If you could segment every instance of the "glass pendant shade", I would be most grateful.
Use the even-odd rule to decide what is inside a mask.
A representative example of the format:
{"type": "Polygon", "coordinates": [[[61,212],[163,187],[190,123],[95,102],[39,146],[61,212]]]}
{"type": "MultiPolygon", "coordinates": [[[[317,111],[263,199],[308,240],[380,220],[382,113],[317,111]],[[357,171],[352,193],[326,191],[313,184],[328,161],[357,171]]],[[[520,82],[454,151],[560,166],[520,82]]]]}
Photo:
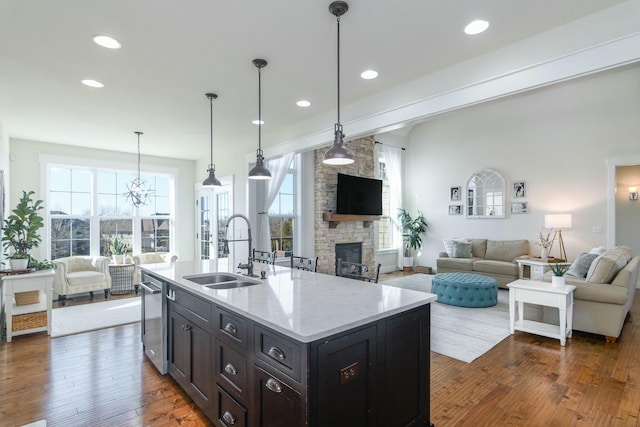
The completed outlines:
{"type": "Polygon", "coordinates": [[[335,125],[335,133],[333,146],[324,153],[323,163],[330,165],[346,165],[354,163],[355,159],[354,155],[344,144],[344,135],[342,131],[342,126],[340,122],[340,17],[348,11],[348,4],[343,1],[335,1],[330,4],[329,9],[332,14],[337,17],[337,122],[335,125]]]}
{"type": "Polygon", "coordinates": [[[216,178],[215,173],[215,166],[213,162],[213,100],[217,98],[217,95],[213,93],[206,93],[205,96],[209,99],[210,103],[210,163],[207,170],[208,176],[202,183],[202,185],[207,187],[216,186],[222,186],[221,182],[216,178]]]}
{"type": "Polygon", "coordinates": [[[259,136],[258,141],[258,147],[256,157],[256,165],[249,171],[248,178],[252,180],[266,180],[271,179],[271,174],[264,164],[264,156],[261,147],[261,129],[262,125],[261,108],[261,70],[268,64],[266,60],[262,59],[254,59],[253,63],[258,69],[258,95],[259,93],[258,102],[258,108],[259,112],[258,123],[259,136]]]}

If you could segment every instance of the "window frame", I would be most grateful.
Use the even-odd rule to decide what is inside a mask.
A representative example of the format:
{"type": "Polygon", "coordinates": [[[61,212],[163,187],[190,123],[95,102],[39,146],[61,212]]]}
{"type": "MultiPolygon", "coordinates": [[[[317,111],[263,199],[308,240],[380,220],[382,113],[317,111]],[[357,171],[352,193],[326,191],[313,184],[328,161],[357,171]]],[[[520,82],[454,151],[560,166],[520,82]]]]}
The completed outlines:
{"type": "Polygon", "coordinates": [[[142,230],[141,220],[146,219],[169,219],[169,252],[175,252],[175,234],[176,212],[175,206],[176,192],[176,183],[179,173],[178,168],[148,165],[141,165],[141,174],[151,176],[166,176],[169,180],[169,215],[156,216],[140,215],[137,208],[133,207],[132,215],[108,215],[100,216],[97,211],[98,203],[98,173],[104,171],[125,173],[133,175],[137,173],[137,163],[118,162],[50,155],[40,155],[41,192],[46,212],[44,212],[45,224],[43,236],[43,246],[46,259],[51,259],[52,253],[51,224],[52,218],[74,219],[78,215],[58,215],[50,213],[50,174],[51,168],[75,169],[91,172],[91,191],[90,214],[81,216],[81,219],[89,218],[90,228],[90,251],[89,256],[100,256],[100,219],[130,219],[134,222],[132,231],[134,244],[131,250],[132,255],[141,253],[142,230]]]}

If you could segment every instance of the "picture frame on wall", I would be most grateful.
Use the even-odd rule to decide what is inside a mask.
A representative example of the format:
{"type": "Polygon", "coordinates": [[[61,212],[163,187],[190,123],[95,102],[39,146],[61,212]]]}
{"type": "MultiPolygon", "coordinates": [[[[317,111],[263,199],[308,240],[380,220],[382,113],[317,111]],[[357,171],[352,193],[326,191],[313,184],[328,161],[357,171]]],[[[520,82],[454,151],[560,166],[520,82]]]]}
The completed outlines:
{"type": "Polygon", "coordinates": [[[515,198],[522,198],[526,197],[526,182],[524,181],[517,181],[513,183],[513,190],[512,197],[515,198]]]}
{"type": "Polygon", "coordinates": [[[515,202],[511,203],[511,208],[510,210],[511,214],[527,214],[528,212],[528,202],[515,202]]]}
{"type": "Polygon", "coordinates": [[[449,205],[449,215],[462,215],[462,205],[449,205]]]}
{"type": "Polygon", "coordinates": [[[451,187],[450,190],[450,201],[460,201],[461,199],[461,187],[459,186],[455,187],[451,187]]]}

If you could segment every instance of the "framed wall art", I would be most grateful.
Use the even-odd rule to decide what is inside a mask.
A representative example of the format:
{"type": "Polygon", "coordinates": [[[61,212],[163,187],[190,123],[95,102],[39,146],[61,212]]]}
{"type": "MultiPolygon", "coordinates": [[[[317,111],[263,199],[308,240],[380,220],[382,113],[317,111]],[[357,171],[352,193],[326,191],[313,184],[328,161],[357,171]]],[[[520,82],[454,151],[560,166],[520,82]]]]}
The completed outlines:
{"type": "Polygon", "coordinates": [[[513,183],[513,190],[512,197],[515,198],[522,198],[526,197],[526,185],[525,181],[518,181],[513,183]]]}
{"type": "Polygon", "coordinates": [[[450,190],[450,201],[460,201],[461,199],[461,187],[457,186],[459,187],[451,187],[450,190]]]}
{"type": "Polygon", "coordinates": [[[511,203],[511,214],[524,214],[528,213],[528,202],[515,202],[511,203]]]}
{"type": "Polygon", "coordinates": [[[462,205],[449,205],[449,215],[462,215],[463,210],[462,209],[462,205]]]}

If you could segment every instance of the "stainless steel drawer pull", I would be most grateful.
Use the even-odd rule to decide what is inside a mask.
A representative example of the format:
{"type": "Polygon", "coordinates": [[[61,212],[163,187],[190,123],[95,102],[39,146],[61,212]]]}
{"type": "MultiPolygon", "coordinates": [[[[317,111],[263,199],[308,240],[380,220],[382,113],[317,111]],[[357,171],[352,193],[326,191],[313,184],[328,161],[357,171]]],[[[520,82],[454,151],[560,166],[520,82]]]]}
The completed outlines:
{"type": "Polygon", "coordinates": [[[229,363],[225,366],[224,371],[231,375],[237,375],[237,371],[235,367],[230,363],[229,363]]]}
{"type": "Polygon", "coordinates": [[[273,358],[277,360],[282,360],[286,359],[284,354],[279,348],[275,347],[271,347],[268,351],[268,355],[273,358]]]}
{"type": "Polygon", "coordinates": [[[266,383],[265,386],[270,390],[276,393],[281,393],[282,391],[282,385],[276,380],[272,378],[269,378],[266,383]]]}
{"type": "Polygon", "coordinates": [[[228,411],[226,411],[223,415],[223,417],[222,417],[225,422],[231,425],[234,425],[236,422],[236,418],[228,411]]]}
{"type": "Polygon", "coordinates": [[[229,323],[227,323],[224,328],[224,332],[225,331],[233,335],[237,335],[237,329],[233,324],[229,323]]]}

